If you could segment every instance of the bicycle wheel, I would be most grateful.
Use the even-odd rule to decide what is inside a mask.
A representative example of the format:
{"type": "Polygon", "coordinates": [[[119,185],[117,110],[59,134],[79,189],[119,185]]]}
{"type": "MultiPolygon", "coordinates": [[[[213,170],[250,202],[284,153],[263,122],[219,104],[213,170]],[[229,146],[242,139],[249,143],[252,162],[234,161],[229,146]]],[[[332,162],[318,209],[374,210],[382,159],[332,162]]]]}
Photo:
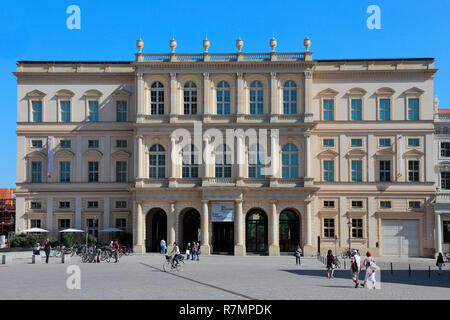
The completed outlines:
{"type": "Polygon", "coordinates": [[[166,272],[170,272],[172,268],[171,263],[168,261],[166,261],[163,265],[163,270],[166,272]]]}
{"type": "Polygon", "coordinates": [[[185,262],[181,261],[176,265],[176,270],[179,272],[183,271],[183,267],[184,263],[185,262]]]}
{"type": "Polygon", "coordinates": [[[86,263],[88,260],[88,255],[87,254],[83,254],[82,257],[82,263],[86,263]]]}

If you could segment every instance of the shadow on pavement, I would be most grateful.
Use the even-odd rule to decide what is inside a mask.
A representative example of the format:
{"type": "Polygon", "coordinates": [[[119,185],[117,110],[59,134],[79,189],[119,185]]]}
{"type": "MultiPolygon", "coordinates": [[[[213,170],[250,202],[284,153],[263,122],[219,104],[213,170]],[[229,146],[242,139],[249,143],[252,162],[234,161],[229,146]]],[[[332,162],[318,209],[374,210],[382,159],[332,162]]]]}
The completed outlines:
{"type": "MultiPolygon", "coordinates": [[[[450,277],[448,271],[444,272],[439,276],[436,271],[432,271],[429,279],[428,270],[412,270],[410,277],[408,270],[394,270],[392,275],[390,270],[381,270],[381,279],[381,283],[388,283],[412,285],[435,287],[450,288],[450,277]]],[[[326,269],[320,270],[314,270],[302,269],[292,270],[280,269],[279,271],[287,272],[298,275],[326,278],[327,276],[326,269]]],[[[346,279],[351,281],[351,274],[350,270],[335,269],[334,278],[339,279],[346,279]]],[[[364,271],[359,274],[360,281],[364,280],[365,273],[364,271]]]]}

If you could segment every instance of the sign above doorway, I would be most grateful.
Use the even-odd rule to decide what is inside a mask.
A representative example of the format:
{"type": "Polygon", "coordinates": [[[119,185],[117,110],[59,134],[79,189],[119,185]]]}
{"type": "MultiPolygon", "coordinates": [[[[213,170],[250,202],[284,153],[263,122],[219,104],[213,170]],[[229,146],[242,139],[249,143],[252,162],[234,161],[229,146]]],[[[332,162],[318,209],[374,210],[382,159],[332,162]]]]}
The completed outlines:
{"type": "Polygon", "coordinates": [[[234,203],[232,202],[213,202],[211,205],[211,212],[212,222],[234,222],[234,203]]]}

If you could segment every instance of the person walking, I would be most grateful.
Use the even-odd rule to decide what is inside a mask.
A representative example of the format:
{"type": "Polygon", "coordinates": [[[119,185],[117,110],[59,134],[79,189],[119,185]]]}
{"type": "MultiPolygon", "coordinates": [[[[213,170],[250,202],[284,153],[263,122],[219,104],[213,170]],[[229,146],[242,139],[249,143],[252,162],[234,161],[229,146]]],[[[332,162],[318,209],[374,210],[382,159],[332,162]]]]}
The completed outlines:
{"type": "Polygon", "coordinates": [[[114,255],[115,259],[115,263],[117,263],[119,258],[119,251],[120,247],[117,240],[116,242],[115,240],[114,245],[115,250],[114,255]]]}
{"type": "Polygon", "coordinates": [[[439,252],[436,263],[437,268],[438,266],[439,272],[438,270],[438,275],[441,275],[442,271],[442,266],[444,265],[444,261],[443,256],[441,252],[439,252]]]}
{"type": "Polygon", "coordinates": [[[300,246],[300,243],[297,247],[296,252],[295,250],[296,261],[296,265],[300,266],[301,264],[301,258],[302,250],[300,246]]]}
{"type": "Polygon", "coordinates": [[[361,286],[364,287],[366,286],[367,282],[368,281],[372,282],[373,286],[374,290],[375,289],[376,281],[375,274],[376,276],[376,269],[375,260],[372,256],[371,258],[371,253],[367,250],[366,257],[363,263],[366,269],[365,270],[365,278],[363,283],[361,283],[361,286]]]}
{"type": "Polygon", "coordinates": [[[186,260],[189,260],[191,251],[191,245],[192,244],[188,243],[186,249],[186,260]]]}
{"type": "Polygon", "coordinates": [[[194,260],[195,260],[195,258],[197,255],[198,247],[196,242],[193,242],[192,248],[192,252],[191,259],[194,260]]]}
{"type": "Polygon", "coordinates": [[[164,239],[163,238],[160,242],[161,252],[161,254],[165,254],[166,252],[166,243],[164,239]]]}
{"type": "Polygon", "coordinates": [[[326,265],[327,269],[327,273],[328,279],[332,279],[334,278],[335,264],[335,259],[332,253],[332,250],[328,250],[326,260],[327,264],[326,265]]]}
{"type": "Polygon", "coordinates": [[[46,264],[48,264],[51,248],[51,246],[48,238],[47,238],[44,245],[44,248],[46,256],[46,264]]]}
{"type": "Polygon", "coordinates": [[[359,274],[361,267],[361,259],[358,253],[358,251],[354,249],[352,252],[351,267],[352,279],[355,284],[355,287],[356,289],[359,285],[359,274]]]}
{"type": "Polygon", "coordinates": [[[199,261],[200,259],[200,253],[201,255],[200,249],[200,245],[198,241],[197,243],[197,252],[196,250],[197,257],[196,261],[199,261]]]}

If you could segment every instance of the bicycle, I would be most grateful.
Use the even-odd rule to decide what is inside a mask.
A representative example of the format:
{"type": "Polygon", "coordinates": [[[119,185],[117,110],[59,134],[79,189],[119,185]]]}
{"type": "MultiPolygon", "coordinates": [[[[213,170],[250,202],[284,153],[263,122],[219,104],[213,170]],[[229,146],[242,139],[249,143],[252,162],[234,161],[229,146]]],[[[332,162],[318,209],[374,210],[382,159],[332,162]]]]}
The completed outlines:
{"type": "Polygon", "coordinates": [[[348,259],[352,258],[351,251],[350,249],[347,249],[341,253],[342,258],[346,259],[347,257],[348,259]]]}
{"type": "Polygon", "coordinates": [[[166,260],[163,265],[163,270],[166,272],[170,272],[174,270],[176,270],[179,272],[183,270],[184,260],[184,258],[180,255],[179,260],[178,258],[178,263],[175,262],[175,266],[174,263],[172,261],[172,255],[165,255],[166,260]]]}
{"type": "Polygon", "coordinates": [[[335,264],[336,268],[340,268],[341,267],[341,263],[339,259],[337,259],[339,258],[335,256],[334,258],[334,262],[333,263],[335,264]]]}

